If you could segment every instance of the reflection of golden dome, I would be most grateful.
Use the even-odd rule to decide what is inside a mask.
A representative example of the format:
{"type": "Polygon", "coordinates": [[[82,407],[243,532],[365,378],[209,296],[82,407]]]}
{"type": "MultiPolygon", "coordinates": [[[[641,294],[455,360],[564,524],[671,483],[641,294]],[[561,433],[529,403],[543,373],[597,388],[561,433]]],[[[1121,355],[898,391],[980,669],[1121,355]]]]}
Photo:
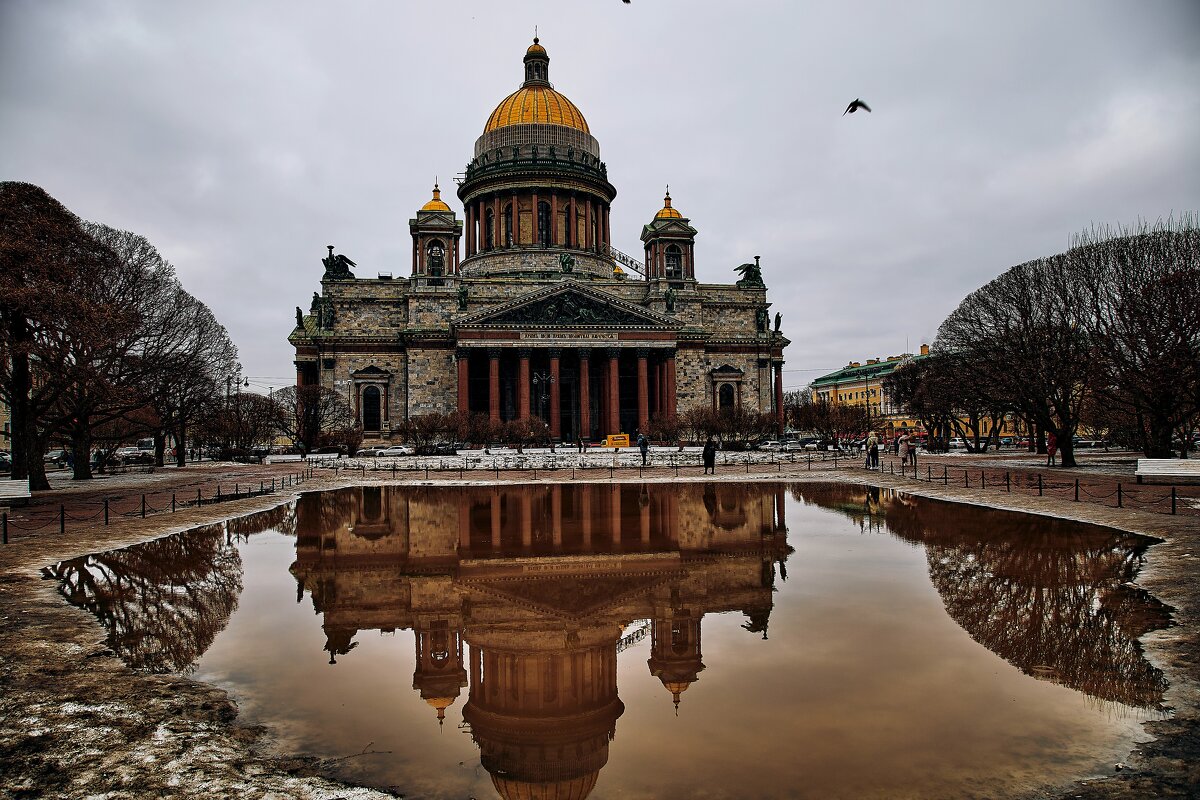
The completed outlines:
{"type": "Polygon", "coordinates": [[[566,126],[590,134],[588,125],[578,108],[566,97],[549,86],[535,84],[522,87],[503,100],[492,113],[485,126],[485,133],[510,125],[527,124],[549,124],[566,126]]]}
{"type": "Polygon", "coordinates": [[[440,199],[440,189],[435,181],[432,198],[419,210],[424,211],[438,211],[451,212],[450,208],[445,202],[440,199]]]}
{"type": "Polygon", "coordinates": [[[437,710],[437,717],[439,722],[445,718],[445,709],[452,705],[458,699],[455,697],[437,697],[424,700],[428,705],[437,710]]]}
{"type": "Polygon", "coordinates": [[[531,782],[492,776],[493,785],[503,800],[583,800],[590,794],[598,779],[598,771],[593,771],[572,779],[545,783],[531,782]]]}
{"type": "Polygon", "coordinates": [[[681,219],[682,216],[680,212],[672,207],[671,198],[668,190],[664,199],[664,207],[655,215],[655,219],[663,219],[668,218],[681,219]]]}

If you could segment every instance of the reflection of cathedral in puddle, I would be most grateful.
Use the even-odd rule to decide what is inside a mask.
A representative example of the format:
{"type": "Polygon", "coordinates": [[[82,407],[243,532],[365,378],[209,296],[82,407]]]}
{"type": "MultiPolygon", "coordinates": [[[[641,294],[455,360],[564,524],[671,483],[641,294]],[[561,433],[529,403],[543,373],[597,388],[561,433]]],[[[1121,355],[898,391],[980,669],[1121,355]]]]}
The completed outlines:
{"type": "Polygon", "coordinates": [[[358,630],[413,628],[417,643],[413,686],[441,719],[468,683],[466,660],[470,661],[469,697],[462,713],[498,792],[505,798],[584,798],[593,789],[624,707],[617,692],[616,663],[623,631],[633,623],[650,626],[649,670],[671,694],[674,704],[702,671],[701,622],[705,613],[741,611],[750,619],[743,627],[766,637],[776,568],[787,556],[783,488],[778,486],[573,484],[492,489],[405,489],[372,487],[304,497],[299,504],[297,558],[292,570],[323,618],[331,661],[349,652],[358,630]]]}

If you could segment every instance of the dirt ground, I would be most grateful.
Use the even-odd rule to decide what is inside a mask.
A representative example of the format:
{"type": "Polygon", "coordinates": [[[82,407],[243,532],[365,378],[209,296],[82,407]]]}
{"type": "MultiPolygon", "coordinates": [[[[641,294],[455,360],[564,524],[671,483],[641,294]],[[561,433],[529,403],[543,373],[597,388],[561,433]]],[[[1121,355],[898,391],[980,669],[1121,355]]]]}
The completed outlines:
{"type": "MultiPolygon", "coordinates": [[[[340,783],[329,777],[333,763],[277,752],[269,729],[240,724],[235,705],[222,690],[178,675],[139,675],[108,650],[93,618],[64,602],[39,570],[60,560],[135,543],[288,502],[298,492],[377,480],[393,483],[389,474],[321,471],[298,485],[282,487],[300,471],[296,465],[260,467],[210,464],[113,477],[79,486],[57,476],[52,491],[39,495],[30,509],[13,509],[13,520],[52,520],[56,509],[69,520],[64,534],[52,523],[10,530],[10,543],[0,551],[0,798],[143,798],[147,797],[366,798],[404,796],[340,783]],[[156,493],[162,509],[171,493],[211,496],[216,484],[257,486],[275,478],[278,492],[141,517],[129,503],[143,492],[156,493]],[[122,496],[133,511],[116,513],[106,527],[97,518],[103,497],[122,496]]],[[[1139,576],[1140,586],[1173,608],[1173,626],[1144,637],[1146,656],[1167,675],[1171,717],[1144,725],[1152,740],[1138,746],[1110,775],[1041,791],[1035,798],[1137,799],[1200,796],[1200,518],[1194,513],[1168,514],[1072,500],[1061,492],[1040,496],[921,481],[898,475],[863,472],[856,459],[810,470],[805,463],[719,467],[720,480],[843,480],[897,488],[923,496],[1077,519],[1161,538],[1139,576]]],[[[934,459],[935,470],[944,462],[956,467],[1038,469],[1036,459],[986,457],[934,459]]],[[[1078,473],[1119,479],[1132,471],[1131,458],[1097,456],[1078,473]]],[[[500,472],[500,481],[528,481],[529,472],[500,472]]],[[[677,479],[661,469],[646,473],[646,479],[677,479]]],[[[699,469],[678,479],[701,480],[699,469]]],[[[1046,475],[1062,484],[1063,470],[1046,475]]]]}

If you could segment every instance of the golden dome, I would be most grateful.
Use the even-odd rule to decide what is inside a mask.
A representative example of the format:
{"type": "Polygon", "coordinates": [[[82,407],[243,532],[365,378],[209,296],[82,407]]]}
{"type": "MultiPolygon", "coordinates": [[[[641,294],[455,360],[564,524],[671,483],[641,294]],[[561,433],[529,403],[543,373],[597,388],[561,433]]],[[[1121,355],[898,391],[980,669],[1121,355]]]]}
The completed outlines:
{"type": "Polygon", "coordinates": [[[682,215],[678,210],[673,208],[671,202],[671,198],[668,190],[664,198],[664,207],[655,215],[655,219],[664,219],[669,218],[678,219],[682,219],[682,215]]]}
{"type": "Polygon", "coordinates": [[[437,717],[439,722],[444,719],[445,713],[445,709],[454,704],[458,698],[455,697],[445,697],[441,698],[429,698],[424,701],[437,711],[437,717]]]}
{"type": "Polygon", "coordinates": [[[533,42],[527,50],[526,56],[535,54],[549,57],[546,50],[539,42],[539,39],[535,36],[533,42]]]}
{"type": "Polygon", "coordinates": [[[440,191],[437,183],[435,182],[432,199],[422,206],[421,211],[434,211],[451,212],[450,208],[445,202],[440,199],[440,191]]]}
{"type": "Polygon", "coordinates": [[[507,126],[522,124],[548,124],[559,125],[590,133],[588,125],[578,108],[566,97],[549,86],[535,84],[524,86],[504,99],[491,114],[485,126],[485,133],[507,126]]]}

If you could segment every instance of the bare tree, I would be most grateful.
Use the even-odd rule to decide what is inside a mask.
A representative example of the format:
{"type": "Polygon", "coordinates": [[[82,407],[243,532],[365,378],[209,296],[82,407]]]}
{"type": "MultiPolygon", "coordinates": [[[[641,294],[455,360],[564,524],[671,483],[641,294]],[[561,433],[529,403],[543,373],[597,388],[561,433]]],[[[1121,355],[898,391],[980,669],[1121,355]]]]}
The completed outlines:
{"type": "Polygon", "coordinates": [[[351,410],[345,400],[337,393],[325,387],[311,385],[307,386],[289,386],[274,393],[273,398],[278,406],[281,432],[292,439],[305,455],[317,448],[321,435],[339,433],[354,425],[355,421],[351,410]]]}
{"type": "Polygon", "coordinates": [[[0,391],[0,396],[9,405],[12,419],[13,479],[28,479],[33,490],[49,489],[42,457],[54,429],[42,423],[76,375],[67,359],[67,343],[76,329],[94,327],[104,312],[94,308],[88,290],[112,264],[116,256],[89,236],[77,218],[40,188],[26,183],[0,182],[0,391]]]}
{"type": "MultiPolygon", "coordinates": [[[[1067,264],[1085,313],[1081,316],[1094,348],[1092,386],[1106,412],[1130,420],[1129,432],[1147,457],[1160,458],[1172,456],[1172,436],[1177,432],[1189,433],[1200,414],[1200,254],[1200,230],[1194,217],[1189,217],[1126,229],[1093,229],[1079,234],[1067,256],[1067,264]]],[[[1186,435],[1180,437],[1185,445],[1179,457],[1186,457],[1186,435]]]]}
{"type": "Polygon", "coordinates": [[[954,354],[968,362],[993,399],[1023,412],[1045,431],[1056,434],[1063,467],[1075,466],[1073,439],[1080,417],[1083,401],[1090,387],[1093,345],[1083,320],[1085,314],[1076,299],[1076,289],[1067,270],[1067,256],[1059,255],[1015,266],[966,298],[941,325],[934,349],[954,354]]]}

